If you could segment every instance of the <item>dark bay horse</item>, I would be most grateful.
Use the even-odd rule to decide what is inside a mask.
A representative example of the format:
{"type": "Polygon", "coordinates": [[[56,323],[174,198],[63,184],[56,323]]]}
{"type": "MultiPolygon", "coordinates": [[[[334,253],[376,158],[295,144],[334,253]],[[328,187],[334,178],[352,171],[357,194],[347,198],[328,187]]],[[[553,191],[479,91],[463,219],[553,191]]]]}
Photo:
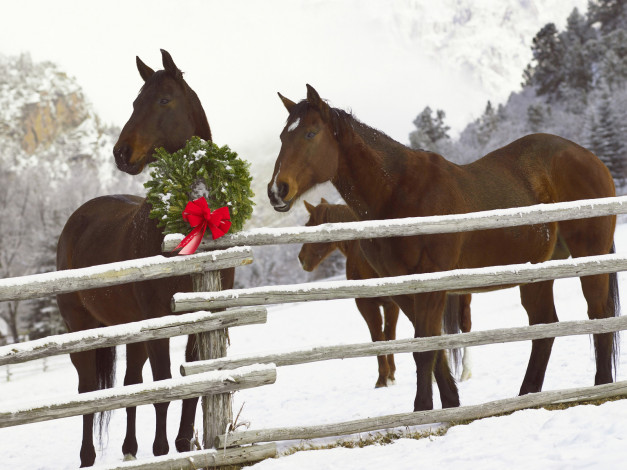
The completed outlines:
{"type": "MultiPolygon", "coordinates": [[[[594,154],[574,143],[556,136],[544,134],[528,135],[467,165],[456,165],[434,153],[410,149],[378,131],[360,122],[350,114],[329,106],[309,84],[307,98],[297,104],[279,95],[290,115],[280,136],[282,145],[268,189],[270,202],[278,212],[288,211],[296,199],[313,186],[330,180],[360,220],[368,220],[452,214],[546,203],[615,196],[615,187],[608,169],[594,154]]],[[[615,216],[594,218],[471,232],[363,240],[360,244],[365,257],[381,277],[530,262],[536,263],[552,259],[613,253],[615,216]]],[[[444,353],[440,352],[414,353],[418,383],[413,410],[433,409],[432,388],[430,374],[434,371],[443,407],[459,406],[459,394],[444,353]]],[[[414,324],[416,338],[440,335],[447,291],[394,297],[395,301],[414,324]]],[[[617,315],[619,306],[616,274],[601,274],[579,278],[591,318],[604,318],[617,315]]],[[[558,322],[553,297],[553,280],[520,285],[521,300],[531,324],[558,322]]],[[[554,339],[534,340],[528,365],[519,394],[540,392],[554,339]]],[[[595,385],[612,382],[616,359],[615,334],[594,335],[596,366],[595,385]]]]}
{"type": "MultiPolygon", "coordinates": [[[[137,66],[145,83],[134,103],[132,116],[122,131],[114,152],[118,168],[132,174],[138,174],[151,159],[155,147],[164,146],[170,153],[179,150],[193,134],[210,141],[211,134],[207,119],[197,96],[187,84],[168,53],[162,50],[164,70],[154,72],[137,57],[137,66]]],[[[57,270],[72,269],[119,261],[159,255],[164,235],[154,219],[148,218],[151,208],[144,198],[128,195],[111,195],[90,200],[74,212],[68,220],[60,237],[57,250],[57,270]]],[[[191,276],[174,277],[57,295],[58,305],[69,331],[76,331],[137,321],[171,314],[170,302],[174,293],[192,290],[191,276]]],[[[168,339],[126,345],[127,362],[124,385],[141,383],[143,363],[149,358],[154,381],[171,378],[168,339]]],[[[79,377],[79,393],[112,387],[114,374],[115,347],[70,354],[79,377]]],[[[190,450],[197,399],[184,400],[180,427],[176,442],[178,451],[190,450]]],[[[82,467],[93,465],[96,456],[93,441],[94,414],[83,416],[83,437],[80,455],[82,467]]],[[[167,403],[156,404],[156,432],[153,448],[154,455],[165,455],[169,449],[166,432],[167,403]]],[[[122,449],[125,456],[136,456],[136,408],[127,408],[127,430],[122,449]]],[[[198,360],[194,336],[190,334],[186,350],[186,361],[198,360]]],[[[222,286],[232,286],[234,269],[221,271],[222,286]]]]}
{"type": "MultiPolygon", "coordinates": [[[[358,239],[336,242],[306,243],[302,245],[298,258],[304,270],[310,272],[317,268],[324,259],[337,249],[346,257],[346,277],[349,281],[375,278],[379,276],[362,254],[358,239]]],[[[373,342],[395,340],[399,308],[390,297],[385,297],[359,298],[355,299],[356,306],[367,324],[373,342]]],[[[470,331],[471,322],[470,311],[471,294],[448,296],[443,319],[443,331],[448,334],[470,331]]],[[[305,206],[310,216],[305,226],[315,226],[325,223],[349,222],[358,220],[349,206],[342,204],[331,204],[323,198],[316,207],[304,200],[305,206]]],[[[378,356],[378,377],[374,388],[384,387],[395,381],[395,371],[394,354],[378,356]]],[[[469,379],[471,374],[468,350],[463,351],[461,380],[469,379]]],[[[453,350],[453,359],[456,366],[460,358],[457,350],[453,350]]]]}

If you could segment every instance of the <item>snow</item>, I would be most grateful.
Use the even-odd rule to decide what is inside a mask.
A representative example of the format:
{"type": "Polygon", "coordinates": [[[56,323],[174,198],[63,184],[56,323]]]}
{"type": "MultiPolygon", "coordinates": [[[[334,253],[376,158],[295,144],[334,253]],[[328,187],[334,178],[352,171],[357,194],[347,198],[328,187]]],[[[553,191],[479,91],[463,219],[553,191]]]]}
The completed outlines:
{"type": "MultiPolygon", "coordinates": [[[[626,439],[627,402],[623,400],[597,406],[585,405],[561,411],[525,410],[508,416],[485,419],[450,428],[445,435],[418,440],[402,439],[385,446],[378,445],[357,449],[337,449],[301,452],[256,464],[251,469],[276,470],[297,468],[301,470],[382,468],[407,469],[431,465],[460,469],[500,469],[623,468],[626,439]]],[[[377,375],[375,358],[337,360],[278,368],[276,384],[235,393],[233,408],[236,414],[243,405],[240,421],[250,421],[252,429],[306,425],[317,425],[411,411],[415,389],[414,363],[411,354],[397,354],[397,384],[383,389],[373,389],[377,375]]],[[[368,341],[368,330],[351,299],[269,307],[267,324],[231,328],[229,355],[258,353],[278,348],[290,349],[368,341]]],[[[69,469],[77,467],[81,432],[81,417],[51,421],[0,429],[0,447],[3,457],[3,467],[14,469],[69,469]]],[[[474,368],[472,379],[458,384],[463,406],[516,396],[522,380],[531,348],[528,341],[472,348],[474,368]]],[[[552,390],[592,385],[595,368],[591,340],[585,336],[556,338],[543,389],[552,390]]],[[[4,409],[25,396],[35,400],[73,392],[77,386],[77,378],[68,358],[64,355],[62,363],[44,372],[14,373],[32,364],[10,366],[12,381],[0,383],[0,399],[4,409]]],[[[526,325],[527,320],[516,288],[472,296],[473,331],[526,325]]],[[[555,296],[558,315],[563,320],[586,320],[586,307],[577,279],[556,280],[555,296]]],[[[121,461],[121,444],[124,437],[125,412],[117,409],[113,414],[103,450],[98,450],[97,464],[114,464],[121,461]]],[[[154,433],[154,408],[142,405],[138,409],[139,457],[150,457],[154,433]]],[[[172,370],[175,378],[184,354],[184,337],[172,340],[172,370]]],[[[180,401],[170,405],[168,433],[172,449],[180,414],[180,401]]],[[[618,253],[627,251],[627,225],[618,225],[616,243],[618,253]]],[[[618,380],[626,380],[627,342],[623,334],[618,380]]],[[[400,316],[397,338],[412,337],[412,330],[407,318],[400,316]]],[[[119,349],[118,382],[122,381],[124,370],[124,349],[119,349]]],[[[623,276],[619,276],[622,299],[627,299],[627,284],[623,276]]],[[[279,442],[281,452],[301,441],[279,442]]],[[[433,400],[437,409],[440,405],[436,387],[433,400]]],[[[0,369],[0,378],[4,381],[6,366],[0,369]]],[[[149,381],[150,373],[147,365],[143,374],[149,381]]],[[[329,438],[317,440],[316,444],[333,441],[329,438]]],[[[426,431],[438,425],[417,427],[426,431]]]]}

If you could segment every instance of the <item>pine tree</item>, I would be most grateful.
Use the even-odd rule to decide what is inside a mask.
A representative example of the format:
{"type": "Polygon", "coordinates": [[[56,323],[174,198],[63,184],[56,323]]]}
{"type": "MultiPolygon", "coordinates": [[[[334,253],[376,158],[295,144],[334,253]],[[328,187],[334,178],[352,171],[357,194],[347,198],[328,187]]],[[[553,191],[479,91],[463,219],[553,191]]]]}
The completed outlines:
{"type": "Polygon", "coordinates": [[[597,116],[593,121],[590,129],[591,133],[588,140],[591,148],[609,169],[618,187],[625,185],[625,148],[620,130],[620,124],[613,111],[609,92],[605,90],[602,96],[597,109],[597,116]]]}
{"type": "Polygon", "coordinates": [[[603,34],[620,29],[625,29],[627,26],[627,0],[590,0],[588,4],[588,16],[590,24],[598,23],[603,34]]]}
{"type": "Polygon", "coordinates": [[[477,133],[477,138],[480,145],[485,146],[489,141],[498,126],[498,117],[490,101],[488,101],[483,114],[478,120],[477,133]]]}
{"type": "Polygon", "coordinates": [[[585,45],[588,41],[594,39],[596,34],[583,15],[582,16],[576,7],[568,17],[566,30],[560,34],[560,40],[565,54],[563,58],[563,64],[565,71],[564,76],[564,80],[567,86],[576,90],[589,91],[591,87],[593,75],[591,66],[585,45]]]}
{"type": "Polygon", "coordinates": [[[525,85],[534,87],[538,95],[549,95],[549,97],[557,96],[559,87],[565,78],[564,61],[564,48],[556,27],[554,23],[548,23],[537,33],[533,40],[531,48],[535,65],[527,68],[524,74],[525,80],[525,85]]]}
{"type": "Polygon", "coordinates": [[[450,127],[446,125],[444,121],[446,113],[442,110],[437,110],[435,116],[433,116],[433,111],[428,105],[416,118],[413,122],[417,129],[409,134],[409,138],[411,147],[415,149],[423,149],[433,151],[437,151],[438,143],[443,140],[446,140],[450,138],[448,134],[450,127]]]}

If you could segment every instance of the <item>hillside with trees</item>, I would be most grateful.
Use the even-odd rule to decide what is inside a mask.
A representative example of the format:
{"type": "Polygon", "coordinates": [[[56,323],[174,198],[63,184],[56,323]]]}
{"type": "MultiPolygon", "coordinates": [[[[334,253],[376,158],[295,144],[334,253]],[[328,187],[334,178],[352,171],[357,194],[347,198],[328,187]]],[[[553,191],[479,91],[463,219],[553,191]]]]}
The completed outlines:
{"type": "MultiPolygon", "coordinates": [[[[13,57],[0,56],[0,278],[13,277],[55,270],[57,239],[68,217],[78,206],[95,196],[111,192],[138,192],[142,185],[121,174],[115,167],[111,151],[119,130],[103,124],[83,95],[81,86],[50,62],[34,63],[28,54],[13,57]]],[[[54,298],[32,301],[0,302],[0,340],[15,341],[27,333],[32,338],[63,330],[54,298]]]]}
{"type": "Polygon", "coordinates": [[[412,147],[438,152],[458,163],[467,163],[526,134],[537,132],[553,133],[574,141],[588,148],[598,155],[610,169],[620,192],[624,192],[627,175],[627,165],[625,161],[627,125],[627,2],[623,0],[592,0],[584,14],[575,9],[569,14],[564,31],[559,31],[553,23],[548,23],[535,34],[531,47],[533,58],[523,72],[522,89],[511,94],[506,103],[496,107],[488,102],[481,116],[465,127],[457,139],[451,139],[443,110],[432,111],[431,107],[425,108],[414,122],[416,129],[409,136],[412,147]]]}

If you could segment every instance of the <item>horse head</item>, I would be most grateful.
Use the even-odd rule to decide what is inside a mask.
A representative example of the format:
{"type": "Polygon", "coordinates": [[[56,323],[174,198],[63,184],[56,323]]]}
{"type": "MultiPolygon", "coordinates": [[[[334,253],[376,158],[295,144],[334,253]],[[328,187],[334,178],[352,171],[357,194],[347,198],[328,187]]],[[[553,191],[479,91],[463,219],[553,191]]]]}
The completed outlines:
{"type": "MultiPolygon", "coordinates": [[[[323,260],[327,258],[337,247],[337,243],[327,242],[325,243],[307,243],[303,244],[298,256],[301,265],[304,270],[310,272],[317,268],[323,260]]],[[[323,197],[320,203],[316,207],[304,200],[305,206],[310,215],[309,219],[305,225],[308,226],[315,226],[329,222],[327,215],[327,211],[329,204],[323,197]]]]}
{"type": "Polygon", "coordinates": [[[339,146],[337,138],[337,111],[322,100],[314,88],[307,84],[307,98],[298,104],[278,94],[289,113],[286,125],[280,135],[282,145],[276,161],[274,171],[268,187],[268,197],[276,211],[285,212],[290,209],[294,201],[313,186],[333,180],[338,170],[339,146]]]}
{"type": "Polygon", "coordinates": [[[154,160],[153,154],[157,148],[162,147],[171,153],[183,147],[192,136],[198,136],[206,140],[211,140],[211,134],[205,113],[196,94],[187,84],[180,69],[176,66],[170,54],[161,49],[164,70],[154,71],[137,57],[136,61],[139,74],[145,82],[133,104],[133,113],[123,129],[113,150],[117,166],[120,170],[133,175],[140,173],[147,164],[154,160]]]}

